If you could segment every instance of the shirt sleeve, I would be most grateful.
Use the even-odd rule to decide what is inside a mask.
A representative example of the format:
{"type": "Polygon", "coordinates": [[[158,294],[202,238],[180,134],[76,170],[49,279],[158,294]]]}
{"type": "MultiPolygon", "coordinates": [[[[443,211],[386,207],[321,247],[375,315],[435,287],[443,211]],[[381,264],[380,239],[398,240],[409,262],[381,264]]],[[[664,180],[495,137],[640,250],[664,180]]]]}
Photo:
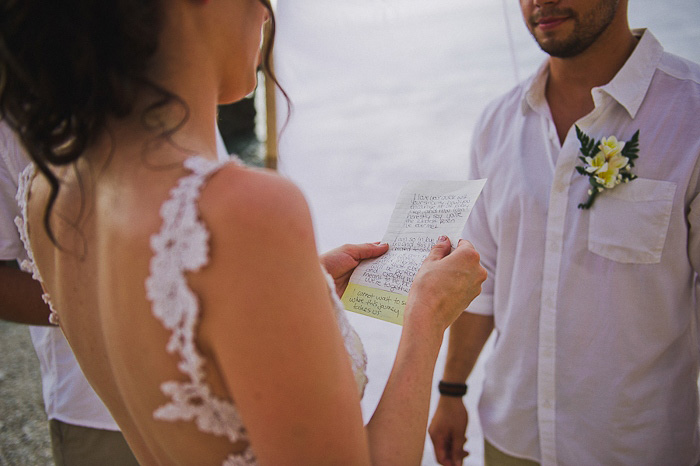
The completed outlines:
{"type": "Polygon", "coordinates": [[[18,186],[18,178],[27,161],[14,135],[4,124],[0,124],[0,260],[14,260],[21,256],[23,248],[14,219],[20,212],[15,198],[18,186]]]}
{"type": "MultiPolygon", "coordinates": [[[[497,246],[489,227],[488,216],[487,218],[491,187],[487,181],[481,195],[475,204],[463,231],[462,238],[471,241],[480,256],[481,265],[486,269],[488,276],[482,287],[481,294],[475,298],[466,311],[476,314],[487,315],[494,315],[494,289],[497,252],[497,246]]],[[[478,125],[474,134],[468,168],[468,179],[475,179],[488,178],[479,170],[479,157],[483,155],[481,148],[484,146],[484,133],[482,125],[478,125]]]]}
{"type": "MultiPolygon", "coordinates": [[[[691,201],[688,213],[689,234],[688,245],[688,256],[695,273],[694,281],[695,289],[696,315],[700,324],[700,175],[698,179],[694,197],[691,201]]],[[[697,164],[700,166],[700,162],[697,164]]]]}

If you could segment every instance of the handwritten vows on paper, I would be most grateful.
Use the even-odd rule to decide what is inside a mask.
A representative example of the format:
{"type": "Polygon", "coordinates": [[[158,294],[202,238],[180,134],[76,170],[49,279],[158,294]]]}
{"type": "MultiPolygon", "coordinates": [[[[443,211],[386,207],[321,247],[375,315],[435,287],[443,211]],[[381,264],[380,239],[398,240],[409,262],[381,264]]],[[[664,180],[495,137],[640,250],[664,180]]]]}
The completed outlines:
{"type": "Polygon", "coordinates": [[[364,261],[354,270],[341,301],[347,310],[401,325],[408,293],[415,275],[440,235],[448,236],[454,248],[457,244],[468,217],[486,181],[486,179],[469,181],[416,181],[408,183],[401,191],[386,232],[382,240],[390,245],[389,251],[381,257],[364,261]]]}

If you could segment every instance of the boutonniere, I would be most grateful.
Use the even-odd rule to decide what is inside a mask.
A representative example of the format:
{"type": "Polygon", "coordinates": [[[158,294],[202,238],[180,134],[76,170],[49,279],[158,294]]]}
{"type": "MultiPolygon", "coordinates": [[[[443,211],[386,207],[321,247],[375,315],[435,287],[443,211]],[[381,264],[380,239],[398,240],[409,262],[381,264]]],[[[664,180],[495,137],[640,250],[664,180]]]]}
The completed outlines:
{"type": "Polygon", "coordinates": [[[576,125],[576,133],[581,145],[580,150],[583,155],[578,157],[584,165],[575,167],[579,174],[588,176],[591,187],[588,191],[589,196],[587,201],[578,205],[579,209],[589,209],[597,196],[605,190],[612,189],[622,182],[626,183],[637,178],[631,171],[639,149],[639,130],[637,130],[629,141],[618,141],[615,136],[610,136],[597,142],[589,137],[576,125]]]}

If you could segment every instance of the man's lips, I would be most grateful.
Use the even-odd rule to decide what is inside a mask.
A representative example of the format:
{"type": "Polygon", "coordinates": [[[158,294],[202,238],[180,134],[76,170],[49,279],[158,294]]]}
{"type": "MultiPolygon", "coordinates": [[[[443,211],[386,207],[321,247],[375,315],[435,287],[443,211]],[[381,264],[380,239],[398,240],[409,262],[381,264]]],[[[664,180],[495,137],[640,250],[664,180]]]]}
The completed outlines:
{"type": "Polygon", "coordinates": [[[567,21],[568,17],[544,17],[536,21],[537,27],[544,31],[552,30],[560,25],[566,21],[567,21]]]}

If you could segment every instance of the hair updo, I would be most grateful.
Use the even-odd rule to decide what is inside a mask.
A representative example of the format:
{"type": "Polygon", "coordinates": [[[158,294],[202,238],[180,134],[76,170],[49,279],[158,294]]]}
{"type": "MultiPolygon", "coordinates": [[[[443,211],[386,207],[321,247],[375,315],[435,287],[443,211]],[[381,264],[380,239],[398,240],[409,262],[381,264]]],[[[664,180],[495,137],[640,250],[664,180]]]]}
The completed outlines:
{"type": "MultiPolygon", "coordinates": [[[[161,106],[180,99],[148,79],[149,66],[157,48],[163,25],[164,7],[163,0],[0,0],[0,115],[17,134],[37,167],[49,181],[51,192],[44,218],[44,224],[51,239],[55,242],[49,223],[50,212],[58,194],[59,182],[49,167],[71,164],[76,161],[104,130],[108,117],[126,117],[133,111],[137,94],[142,89],[149,89],[162,97],[155,106],[161,106]]],[[[274,37],[274,18],[269,0],[258,0],[269,10],[271,18],[270,31],[274,37]]],[[[263,58],[264,66],[270,66],[271,39],[263,58]]]]}

